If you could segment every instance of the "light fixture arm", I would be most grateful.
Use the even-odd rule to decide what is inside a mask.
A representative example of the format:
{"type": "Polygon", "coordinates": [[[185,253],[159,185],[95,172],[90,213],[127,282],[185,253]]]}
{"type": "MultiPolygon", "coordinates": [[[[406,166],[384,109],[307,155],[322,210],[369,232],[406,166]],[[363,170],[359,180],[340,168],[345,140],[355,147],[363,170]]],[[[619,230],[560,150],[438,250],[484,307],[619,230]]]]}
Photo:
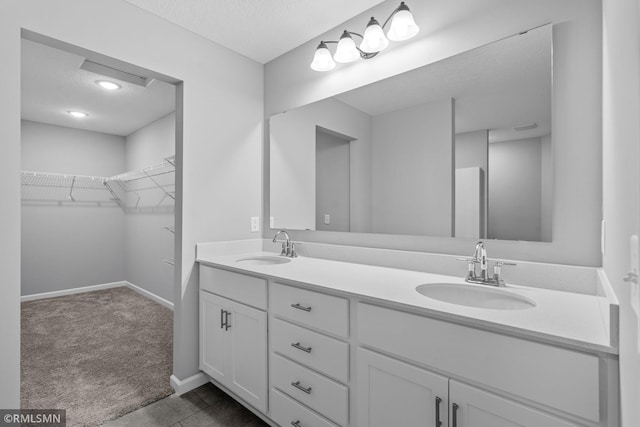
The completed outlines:
{"type": "MultiPolygon", "coordinates": [[[[358,51],[362,59],[370,59],[376,56],[379,52],[369,53],[362,51],[357,45],[356,48],[358,51]]],[[[358,33],[346,30],[345,31],[346,33],[360,37],[362,39],[364,39],[363,35],[362,35],[358,33]]],[[[329,44],[337,44],[340,42],[338,41],[328,41],[324,40],[320,42],[322,43],[329,44]]],[[[395,10],[394,13],[395,15],[395,10]]]]}

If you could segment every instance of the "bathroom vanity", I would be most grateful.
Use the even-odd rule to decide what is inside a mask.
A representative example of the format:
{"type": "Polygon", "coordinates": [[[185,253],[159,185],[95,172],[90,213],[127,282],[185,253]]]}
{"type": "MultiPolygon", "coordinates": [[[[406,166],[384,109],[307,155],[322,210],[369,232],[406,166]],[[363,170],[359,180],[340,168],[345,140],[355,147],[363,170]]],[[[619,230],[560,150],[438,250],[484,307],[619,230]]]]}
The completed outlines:
{"type": "Polygon", "coordinates": [[[200,367],[212,381],[275,425],[300,427],[317,426],[416,426],[487,427],[510,426],[616,426],[618,421],[616,324],[608,319],[617,312],[615,299],[606,288],[592,295],[512,285],[499,289],[463,282],[465,278],[305,257],[289,258],[264,252],[238,255],[200,256],[200,367]]]}

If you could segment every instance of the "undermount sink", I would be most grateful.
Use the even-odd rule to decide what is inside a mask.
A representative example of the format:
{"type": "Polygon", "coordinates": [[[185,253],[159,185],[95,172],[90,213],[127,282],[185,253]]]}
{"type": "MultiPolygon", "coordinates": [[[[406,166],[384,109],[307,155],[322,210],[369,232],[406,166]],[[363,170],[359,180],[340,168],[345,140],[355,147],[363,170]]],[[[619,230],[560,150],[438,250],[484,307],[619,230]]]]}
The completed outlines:
{"type": "Polygon", "coordinates": [[[272,265],[283,264],[287,263],[291,261],[291,259],[280,256],[271,256],[265,255],[263,256],[257,256],[239,259],[235,261],[241,263],[252,265],[272,265]]]}
{"type": "Polygon", "coordinates": [[[417,292],[429,298],[449,303],[471,307],[498,310],[519,310],[532,308],[536,305],[534,301],[526,297],[498,289],[465,284],[447,283],[434,283],[430,284],[426,284],[416,287],[417,292]]]}

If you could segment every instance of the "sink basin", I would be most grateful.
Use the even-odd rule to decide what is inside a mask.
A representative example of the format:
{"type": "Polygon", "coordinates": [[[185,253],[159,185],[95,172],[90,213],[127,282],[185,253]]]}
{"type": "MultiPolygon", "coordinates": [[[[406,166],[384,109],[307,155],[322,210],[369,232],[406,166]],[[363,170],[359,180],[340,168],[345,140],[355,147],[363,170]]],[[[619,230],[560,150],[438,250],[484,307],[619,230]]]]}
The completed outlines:
{"type": "Polygon", "coordinates": [[[258,256],[245,258],[236,260],[236,262],[251,265],[271,265],[284,264],[290,262],[292,258],[287,258],[279,256],[270,256],[264,255],[266,256],[258,256]]]}
{"type": "Polygon", "coordinates": [[[482,285],[473,285],[449,283],[433,283],[431,284],[426,284],[416,287],[417,292],[429,298],[449,303],[471,307],[498,310],[519,310],[532,308],[536,305],[534,301],[526,297],[502,290],[488,287],[482,287],[482,285]]]}

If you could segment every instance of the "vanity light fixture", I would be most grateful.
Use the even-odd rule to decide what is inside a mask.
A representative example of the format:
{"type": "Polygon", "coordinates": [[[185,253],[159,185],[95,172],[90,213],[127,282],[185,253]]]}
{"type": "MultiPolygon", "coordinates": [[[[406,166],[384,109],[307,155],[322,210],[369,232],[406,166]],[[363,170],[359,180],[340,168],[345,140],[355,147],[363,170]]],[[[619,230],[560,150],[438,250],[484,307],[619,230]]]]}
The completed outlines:
{"type": "Polygon", "coordinates": [[[342,34],[339,41],[321,41],[316,50],[311,66],[314,71],[328,71],[334,68],[337,62],[342,63],[352,62],[359,58],[370,59],[389,46],[389,40],[396,41],[403,41],[412,38],[420,31],[408,7],[403,0],[382,25],[373,17],[369,21],[363,35],[346,30],[342,34]],[[332,57],[327,44],[337,43],[336,53],[332,57]],[[352,36],[356,36],[362,39],[358,48],[352,36]],[[383,28],[391,21],[390,27],[385,37],[383,28]]]}
{"type": "Polygon", "coordinates": [[[121,85],[118,84],[114,82],[106,80],[97,80],[95,83],[104,89],[109,90],[116,90],[121,88],[121,85]]]}
{"type": "Polygon", "coordinates": [[[77,111],[68,111],[68,114],[76,118],[84,118],[88,116],[88,114],[83,112],[77,111]]]}

